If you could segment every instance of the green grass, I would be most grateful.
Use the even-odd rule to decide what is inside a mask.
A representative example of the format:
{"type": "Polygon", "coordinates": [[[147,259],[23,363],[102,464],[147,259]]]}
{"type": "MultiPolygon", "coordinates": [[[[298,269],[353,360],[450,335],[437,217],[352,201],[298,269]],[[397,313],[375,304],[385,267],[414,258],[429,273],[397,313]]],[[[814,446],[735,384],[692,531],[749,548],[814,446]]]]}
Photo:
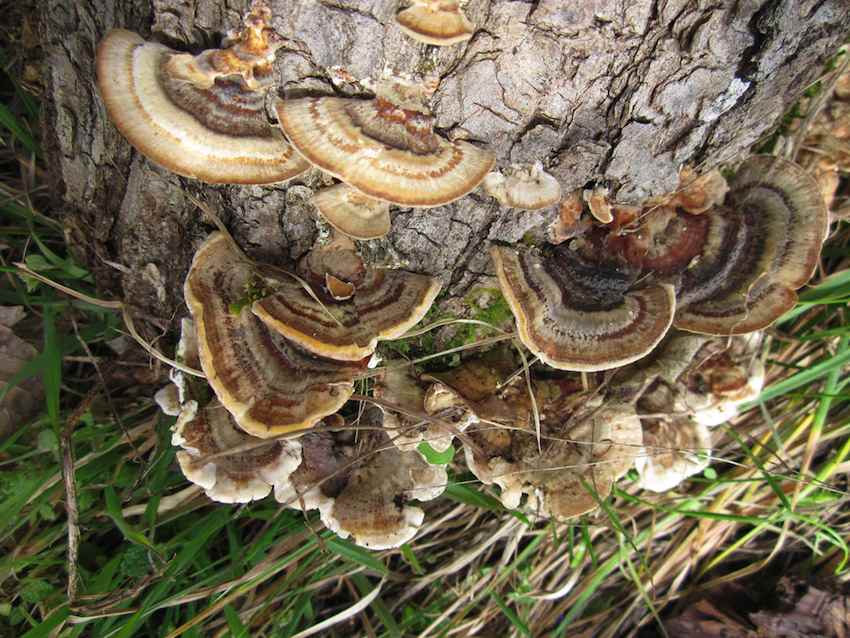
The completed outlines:
{"type": "MultiPolygon", "coordinates": [[[[569,636],[593,627],[612,637],[663,615],[670,605],[694,588],[746,576],[779,552],[800,552],[820,574],[846,574],[848,557],[847,473],[850,456],[849,356],[846,302],[850,297],[850,231],[845,223],[828,246],[824,266],[835,273],[801,292],[799,305],[778,324],[768,352],[771,384],[733,425],[719,431],[714,466],[666,495],[647,494],[624,478],[596,514],[565,523],[530,520],[528,513],[510,511],[463,469],[462,454],[423,449],[433,463],[450,463],[452,481],[441,499],[427,505],[427,520],[441,523],[396,551],[370,552],[324,530],[316,515],[281,509],[271,498],[243,506],[213,505],[197,494],[171,509],[160,509],[165,499],[187,488],[170,442],[172,419],[159,414],[151,398],[157,385],[141,388],[113,374],[118,363],[149,365],[148,355],[137,349],[119,361],[107,343],[125,332],[119,313],[75,299],[16,271],[15,260],[71,289],[97,297],[92,275],[69,256],[58,224],[41,192],[21,176],[21,162],[41,160],[33,103],[18,86],[7,86],[0,115],[2,184],[0,223],[8,249],[0,253],[0,304],[25,306],[29,317],[19,328],[41,351],[11,382],[37,376],[44,386],[44,409],[0,443],[0,636],[291,636],[350,608],[381,589],[365,610],[327,630],[323,635],[436,636],[477,631],[482,635],[569,636]],[[69,521],[62,463],[69,452],[77,505],[78,557],[69,565],[69,521]],[[72,569],[76,572],[76,598],[70,603],[67,595],[72,569]]],[[[499,334],[510,314],[503,299],[493,291],[479,290],[466,299],[466,322],[390,344],[387,351],[413,359],[434,355],[437,350],[467,347],[499,334]]],[[[458,352],[424,363],[423,369],[457,364],[458,352]]],[[[423,323],[454,319],[434,311],[423,323]]]]}

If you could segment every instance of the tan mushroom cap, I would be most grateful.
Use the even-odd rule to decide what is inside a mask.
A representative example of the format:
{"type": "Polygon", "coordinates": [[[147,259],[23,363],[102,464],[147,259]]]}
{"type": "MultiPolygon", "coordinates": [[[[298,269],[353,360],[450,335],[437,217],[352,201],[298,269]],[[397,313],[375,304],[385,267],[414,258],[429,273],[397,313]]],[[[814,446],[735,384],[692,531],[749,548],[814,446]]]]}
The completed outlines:
{"type": "Polygon", "coordinates": [[[448,46],[468,40],[473,35],[475,27],[468,19],[456,0],[413,0],[412,6],[399,12],[396,16],[396,20],[402,31],[415,40],[428,44],[439,46],[448,46]]]}
{"type": "Polygon", "coordinates": [[[486,484],[497,484],[501,489],[500,499],[507,508],[519,507],[523,493],[528,497],[527,506],[538,515],[568,519],[596,509],[600,501],[608,496],[615,481],[628,471],[640,451],[643,442],[641,426],[633,407],[621,403],[602,407],[590,400],[577,414],[548,414],[542,424],[543,445],[539,447],[533,428],[498,430],[484,424],[471,426],[466,432],[478,448],[465,447],[467,464],[472,472],[486,484]]]}
{"type": "Polygon", "coordinates": [[[285,506],[304,511],[315,509],[324,510],[332,507],[335,498],[345,485],[350,475],[350,468],[355,452],[352,444],[339,434],[325,430],[322,424],[292,442],[300,447],[301,461],[297,468],[284,480],[275,484],[275,499],[285,506]]]}
{"type": "Polygon", "coordinates": [[[311,356],[269,329],[247,308],[236,310],[243,302],[247,286],[255,279],[251,267],[222,233],[213,233],[196,253],[184,287],[186,300],[196,324],[201,365],[215,393],[245,431],[261,438],[310,427],[323,417],[337,411],[353,392],[352,378],[362,370],[360,362],[343,362],[311,356]]]}
{"type": "Polygon", "coordinates": [[[519,250],[498,246],[491,247],[491,252],[501,288],[515,317],[520,339],[533,353],[550,366],[572,371],[593,371],[610,369],[635,361],[650,352],[664,336],[671,324],[675,308],[674,288],[666,284],[659,284],[636,290],[630,290],[633,280],[616,270],[584,262],[565,244],[553,247],[545,254],[535,249],[519,250]]]}
{"type": "Polygon", "coordinates": [[[322,190],[312,196],[311,202],[328,222],[339,231],[355,239],[366,240],[384,237],[389,233],[391,226],[389,203],[369,197],[345,184],[341,183],[322,190]]]}
{"type": "Polygon", "coordinates": [[[463,141],[448,142],[433,132],[433,117],[422,107],[397,99],[398,94],[406,92],[390,86],[372,100],[326,97],[305,98],[275,102],[280,124],[290,141],[304,157],[319,168],[373,198],[404,206],[431,207],[446,204],[462,197],[474,189],[491,169],[495,160],[493,154],[463,141]]]}
{"type": "Polygon", "coordinates": [[[673,489],[690,476],[700,473],[709,465],[712,445],[710,432],[706,426],[694,420],[685,418],[659,419],[650,422],[644,421],[643,433],[644,441],[644,449],[635,460],[635,466],[639,476],[638,484],[641,488],[657,492],[663,492],[673,489]]]}
{"type": "Polygon", "coordinates": [[[537,210],[553,206],[561,200],[561,186],[557,179],[544,170],[540,162],[527,165],[516,165],[505,171],[505,175],[498,172],[490,172],[483,181],[485,191],[500,202],[503,206],[525,210],[537,210]]]}
{"type": "MultiPolygon", "coordinates": [[[[117,29],[110,31],[97,48],[97,85],[110,118],[118,129],[133,146],[152,161],[175,173],[210,183],[261,184],[282,182],[304,172],[309,166],[268,122],[265,111],[265,92],[249,90],[239,78],[211,80],[209,86],[198,86],[181,78],[170,76],[165,69],[169,60],[186,56],[157,43],[147,42],[133,32],[117,29]]],[[[271,78],[271,67],[256,76],[262,78],[271,78]]]]}
{"type": "Polygon", "coordinates": [[[693,332],[721,335],[744,334],[765,328],[796,304],[796,290],[807,282],[815,270],[822,245],[828,231],[828,214],[816,181],[800,167],[783,159],[767,156],[755,156],[746,161],[732,180],[726,208],[719,208],[705,214],[709,219],[708,236],[698,262],[685,272],[677,297],[679,302],[675,320],[676,327],[693,332]]]}
{"type": "MultiPolygon", "coordinates": [[[[370,356],[376,348],[378,341],[398,338],[417,323],[427,313],[440,289],[440,282],[434,278],[399,270],[372,268],[363,268],[358,280],[354,281],[354,293],[350,298],[340,300],[328,291],[324,285],[313,286],[314,298],[299,281],[282,280],[274,293],[254,303],[253,311],[268,327],[313,353],[338,360],[357,361],[370,356]]],[[[359,259],[355,251],[332,249],[322,265],[327,269],[331,257],[338,256],[340,260],[359,259]]],[[[325,272],[312,273],[318,277],[308,277],[308,281],[324,281],[325,272]]]]}
{"type": "Polygon", "coordinates": [[[388,360],[375,382],[374,395],[390,406],[384,409],[384,427],[392,443],[402,452],[415,452],[421,442],[427,442],[430,447],[439,452],[447,450],[453,444],[454,432],[463,430],[468,424],[466,405],[459,405],[454,393],[441,392],[435,389],[442,384],[434,384],[426,390],[427,383],[417,377],[413,366],[401,360],[388,360]],[[426,416],[435,416],[439,421],[422,418],[426,416]]]}
{"type": "Polygon", "coordinates": [[[588,208],[592,216],[598,221],[603,224],[610,224],[614,219],[611,203],[609,199],[610,192],[608,188],[604,187],[597,187],[593,189],[587,189],[583,191],[583,199],[588,204],[588,208]]]}
{"type": "Polygon", "coordinates": [[[301,461],[299,445],[284,441],[264,441],[246,434],[237,425],[233,418],[221,404],[214,401],[198,411],[196,402],[190,400],[174,427],[172,444],[182,446],[185,451],[177,452],[177,460],[187,479],[203,488],[210,499],[226,503],[243,503],[262,498],[270,493],[274,485],[286,479],[301,461]],[[217,457],[207,459],[211,454],[217,457]]]}
{"type": "MultiPolygon", "coordinates": [[[[359,545],[372,549],[385,549],[397,547],[413,538],[424,520],[423,510],[408,503],[412,500],[432,500],[444,491],[447,481],[445,467],[427,464],[417,452],[401,452],[390,443],[385,432],[368,431],[362,436],[359,448],[360,458],[331,504],[320,507],[321,518],[327,527],[344,538],[350,537],[359,545]]],[[[379,409],[371,408],[361,417],[361,422],[371,427],[381,425],[383,416],[379,409]]]]}
{"type": "Polygon", "coordinates": [[[695,170],[689,167],[684,167],[680,172],[679,179],[680,187],[669,204],[678,207],[691,214],[701,214],[714,207],[722,204],[729,190],[729,185],[719,170],[715,169],[707,172],[697,177],[695,170]]]}

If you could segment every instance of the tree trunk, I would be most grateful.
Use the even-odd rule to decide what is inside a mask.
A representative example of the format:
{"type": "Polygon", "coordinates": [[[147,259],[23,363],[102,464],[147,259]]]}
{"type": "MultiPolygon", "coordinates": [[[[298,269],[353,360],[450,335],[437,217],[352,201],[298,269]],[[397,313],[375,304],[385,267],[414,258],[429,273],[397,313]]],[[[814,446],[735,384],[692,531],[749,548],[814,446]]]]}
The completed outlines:
{"type": "MultiPolygon", "coordinates": [[[[300,91],[351,94],[358,90],[331,70],[340,66],[356,79],[377,78],[386,65],[398,71],[437,73],[442,78],[433,102],[438,127],[446,134],[485,142],[497,153],[499,166],[542,159],[567,192],[593,181],[608,183],[619,201],[635,201],[676,188],[678,169],[685,163],[708,167],[740,158],[776,123],[850,31],[850,5],[844,0],[545,0],[532,1],[470,0],[465,11],[478,30],[470,42],[442,49],[419,44],[403,35],[392,20],[398,3],[392,0],[273,0],[274,25],[290,42],[278,55],[279,90],[285,95],[300,91]]],[[[182,283],[195,247],[210,228],[189,196],[196,197],[213,208],[249,253],[279,261],[300,256],[310,247],[319,229],[307,198],[323,178],[315,172],[285,185],[265,187],[212,187],[168,173],[134,152],[109,121],[94,84],[94,51],[109,28],[122,27],[192,52],[217,45],[223,32],[238,25],[250,0],[43,0],[42,22],[49,65],[44,113],[49,166],[72,244],[97,275],[98,284],[158,317],[169,318],[183,313],[182,283]]],[[[489,238],[516,242],[530,232],[540,237],[556,211],[529,213],[504,210],[483,194],[473,194],[453,204],[429,210],[394,210],[392,232],[386,239],[362,244],[372,257],[441,277],[452,295],[462,294],[491,268],[486,249],[489,238]]]]}

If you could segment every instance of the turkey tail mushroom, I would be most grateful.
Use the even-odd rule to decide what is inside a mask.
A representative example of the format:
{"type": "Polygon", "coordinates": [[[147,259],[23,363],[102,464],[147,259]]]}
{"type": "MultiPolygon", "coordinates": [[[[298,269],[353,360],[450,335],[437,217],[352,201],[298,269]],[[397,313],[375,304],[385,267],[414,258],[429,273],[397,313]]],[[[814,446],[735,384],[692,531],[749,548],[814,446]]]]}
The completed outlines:
{"type": "Polygon", "coordinates": [[[501,288],[515,317],[520,340],[536,355],[552,367],[575,371],[594,371],[610,369],[635,361],[650,352],[664,336],[671,324],[675,308],[674,288],[666,283],[633,290],[634,278],[628,274],[603,265],[586,262],[573,251],[562,244],[543,251],[535,249],[514,249],[495,245],[491,250],[501,288]]]}
{"type": "Polygon", "coordinates": [[[726,207],[715,209],[704,215],[709,221],[708,236],[696,263],[685,271],[677,297],[679,302],[675,320],[676,327],[687,331],[719,335],[743,334],[766,328],[797,302],[796,290],[805,284],[814,272],[828,228],[828,213],[816,181],[799,166],[783,159],[767,156],[755,156],[746,161],[732,180],[726,207]]]}
{"type": "Polygon", "coordinates": [[[329,97],[318,97],[277,101],[276,108],[281,127],[297,150],[311,163],[370,197],[395,204],[416,207],[433,207],[449,203],[471,192],[492,168],[495,159],[493,154],[464,141],[448,142],[433,131],[433,117],[425,105],[428,88],[396,79],[383,82],[378,88],[377,97],[371,100],[329,97]]]}
{"type": "Polygon", "coordinates": [[[245,295],[255,276],[251,267],[233,247],[227,237],[220,233],[213,233],[197,251],[184,286],[186,301],[195,320],[201,365],[209,383],[222,403],[234,416],[240,427],[252,435],[265,438],[292,431],[311,427],[322,418],[337,411],[353,392],[353,378],[362,371],[365,362],[339,361],[310,355],[271,330],[245,306],[245,295]]]}
{"type": "Polygon", "coordinates": [[[436,46],[447,46],[463,42],[471,38],[474,32],[474,25],[468,20],[461,7],[461,3],[456,0],[413,0],[412,6],[403,10],[396,15],[396,22],[404,33],[417,41],[436,46]]]}
{"type": "Polygon", "coordinates": [[[267,26],[269,11],[257,3],[246,18],[246,26],[226,48],[205,51],[196,56],[174,51],[158,43],[147,42],[135,33],[121,29],[111,30],[97,48],[97,85],[109,117],[125,138],[140,152],[155,163],[175,173],[210,183],[265,184],[285,181],[306,171],[310,165],[294,151],[277,129],[268,124],[265,108],[266,93],[273,84],[272,61],[282,39],[267,26]]]}

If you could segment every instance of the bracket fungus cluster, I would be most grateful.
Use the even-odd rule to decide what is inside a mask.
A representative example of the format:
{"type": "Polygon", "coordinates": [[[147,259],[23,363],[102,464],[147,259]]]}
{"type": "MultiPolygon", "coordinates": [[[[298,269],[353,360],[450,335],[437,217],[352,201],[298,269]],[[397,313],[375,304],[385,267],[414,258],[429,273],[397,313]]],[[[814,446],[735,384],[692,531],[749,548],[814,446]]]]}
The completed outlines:
{"type": "Polygon", "coordinates": [[[649,353],[673,325],[682,330],[715,335],[745,334],[767,327],[796,303],[796,292],[813,274],[828,227],[828,216],[815,180],[799,167],[779,158],[756,156],[745,161],[729,184],[716,172],[692,181],[667,202],[650,202],[644,210],[626,210],[619,220],[615,206],[609,223],[592,213],[604,225],[591,227],[569,242],[552,247],[526,249],[494,246],[492,254],[501,287],[516,318],[519,336],[528,348],[549,365],[568,370],[604,370],[635,361],[649,353]]]}
{"type": "Polygon", "coordinates": [[[273,490],[280,503],[303,509],[318,509],[323,522],[335,532],[370,548],[395,547],[411,538],[423,522],[424,512],[407,501],[435,499],[446,486],[446,469],[428,464],[418,452],[401,450],[390,444],[380,411],[367,413],[375,427],[355,444],[352,430],[332,427],[341,419],[334,415],[352,394],[354,378],[363,372],[379,340],[399,336],[423,317],[439,290],[439,283],[430,277],[399,271],[367,267],[348,239],[340,235],[326,245],[317,246],[298,263],[298,277],[249,260],[225,233],[215,232],[198,249],[185,282],[185,295],[194,321],[185,320],[176,356],[182,365],[203,370],[205,380],[194,380],[175,369],[171,385],[157,393],[157,401],[166,413],[178,416],[172,442],[183,449],[176,455],[183,473],[212,499],[226,503],[245,502],[267,496],[273,490]],[[284,440],[278,436],[295,432],[284,440]]]}
{"type": "Polygon", "coordinates": [[[370,100],[332,97],[316,97],[277,101],[276,108],[281,127],[293,145],[309,162],[369,197],[400,206],[431,207],[446,204],[466,195],[481,182],[494,163],[494,155],[462,140],[449,141],[435,134],[433,116],[425,103],[433,87],[396,77],[384,80],[379,84],[376,97],[370,100]]]}
{"type": "MultiPolygon", "coordinates": [[[[485,484],[497,486],[503,505],[564,520],[594,510],[619,478],[635,466],[641,488],[664,491],[704,468],[711,453],[711,428],[735,415],[738,405],[759,394],[765,373],[755,356],[758,334],[796,303],[796,292],[813,274],[829,226],[819,185],[802,168],[778,158],[754,156],[728,180],[717,170],[699,176],[686,167],[678,192],[631,207],[612,202],[610,189],[599,185],[562,196],[560,183],[537,162],[494,170],[495,154],[470,142],[438,135],[429,103],[437,84],[396,74],[379,80],[373,99],[327,96],[283,99],[275,94],[275,54],[285,40],[271,28],[267,3],[255,0],[241,28],[228,34],[221,47],[194,54],[178,52],[121,29],[111,31],[97,48],[97,83],[109,116],[128,141],[150,160],[178,174],[212,183],[271,184],[295,178],[313,166],[341,182],[313,194],[311,204],[336,229],[332,241],[318,244],[297,262],[297,274],[251,261],[224,232],[213,233],[196,252],[183,289],[193,321],[185,321],[177,358],[206,377],[192,380],[179,370],[156,398],[164,411],[177,417],[173,437],[180,469],[214,501],[247,502],[271,494],[285,506],[316,511],[327,528],[366,547],[383,550],[410,541],[424,522],[424,511],[413,503],[439,497],[449,479],[445,466],[430,463],[425,451],[445,452],[460,440],[468,468],[485,484]],[[490,251],[499,285],[515,318],[519,340],[545,365],[530,369],[499,348],[467,360],[451,370],[423,375],[405,363],[393,360],[375,377],[373,407],[358,413],[359,437],[341,412],[382,341],[401,337],[425,316],[441,288],[437,278],[368,264],[350,241],[381,238],[391,230],[390,206],[432,208],[453,202],[481,186],[504,207],[533,211],[560,204],[551,244],[540,246],[494,244],[490,251]],[[273,102],[277,126],[267,119],[266,102],[273,102]]],[[[415,0],[395,16],[402,31],[427,44],[448,45],[468,40],[475,30],[457,0],[415,0]]]]}
{"type": "Polygon", "coordinates": [[[429,377],[434,383],[428,391],[453,395],[455,406],[462,406],[470,415],[463,435],[466,464],[482,483],[499,486],[501,502],[508,508],[524,507],[532,515],[567,519],[592,511],[609,493],[614,483],[632,467],[642,445],[641,425],[633,406],[621,401],[605,402],[597,387],[585,389],[579,375],[532,376],[530,392],[523,377],[514,375],[517,363],[505,350],[495,350],[467,361],[458,368],[429,377]],[[535,409],[539,418],[539,437],[534,417],[535,409]]]}
{"type": "Polygon", "coordinates": [[[739,405],[758,396],[764,383],[764,367],[756,356],[761,341],[760,333],[723,340],[702,335],[673,331],[648,359],[616,372],[612,384],[622,400],[626,400],[635,406],[643,424],[644,450],[636,459],[640,487],[659,492],[671,489],[688,477],[705,469],[710,461],[712,446],[710,429],[735,417],[739,405]]]}

